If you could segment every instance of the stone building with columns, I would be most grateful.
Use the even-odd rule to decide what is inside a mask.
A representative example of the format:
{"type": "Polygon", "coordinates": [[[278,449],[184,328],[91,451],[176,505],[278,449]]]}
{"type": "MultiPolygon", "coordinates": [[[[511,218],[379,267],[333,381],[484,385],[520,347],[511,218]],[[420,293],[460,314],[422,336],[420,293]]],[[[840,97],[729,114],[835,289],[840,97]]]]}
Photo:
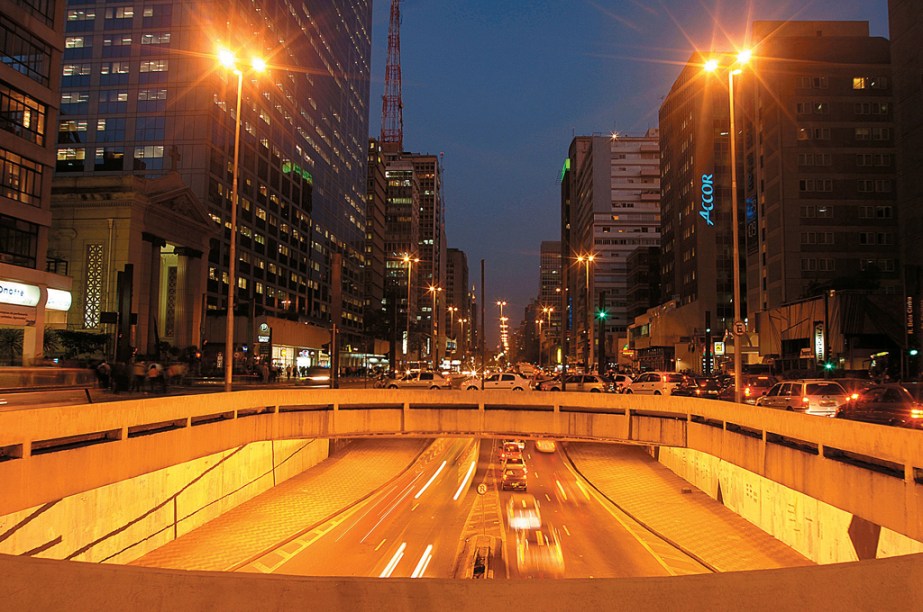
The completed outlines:
{"type": "Polygon", "coordinates": [[[52,193],[53,224],[49,244],[49,255],[56,260],[66,261],[73,281],[73,302],[68,323],[68,329],[101,332],[115,332],[103,313],[118,312],[118,274],[131,265],[131,313],[138,315],[131,329],[130,344],[141,354],[155,354],[158,340],[182,348],[201,345],[202,335],[203,299],[205,294],[209,241],[219,229],[210,218],[207,210],[176,172],[149,180],[131,175],[103,176],[58,176],[54,179],[52,193]]]}

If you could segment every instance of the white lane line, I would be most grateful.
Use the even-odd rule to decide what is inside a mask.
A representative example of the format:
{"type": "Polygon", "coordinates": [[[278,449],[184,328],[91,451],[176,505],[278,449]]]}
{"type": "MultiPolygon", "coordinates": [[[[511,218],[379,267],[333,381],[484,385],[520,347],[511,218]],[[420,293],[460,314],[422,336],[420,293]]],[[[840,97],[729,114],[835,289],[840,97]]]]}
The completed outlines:
{"type": "Polygon", "coordinates": [[[390,577],[399,562],[403,556],[406,548],[406,541],[400,545],[400,546],[382,572],[379,577],[384,578],[390,577]]]}
{"type": "Polygon", "coordinates": [[[382,539],[380,543],[375,547],[374,551],[377,552],[382,546],[386,541],[388,539],[384,538],[386,539],[382,539]]]}
{"type": "Polygon", "coordinates": [[[433,548],[433,544],[429,544],[426,548],[411,576],[411,578],[418,578],[422,576],[432,557],[431,553],[433,548]]]}
{"type": "Polygon", "coordinates": [[[568,529],[566,525],[562,524],[562,527],[565,532],[568,536],[571,536],[571,534],[568,529]]]}
{"type": "Polygon", "coordinates": [[[447,465],[447,461],[444,460],[440,466],[437,470],[429,480],[423,487],[413,498],[418,499],[432,483],[441,472],[447,465]]]}
{"type": "Polygon", "coordinates": [[[476,462],[472,461],[470,465],[469,469],[462,483],[453,498],[453,501],[457,501],[462,493],[466,488],[474,472],[476,466],[476,462]]]}

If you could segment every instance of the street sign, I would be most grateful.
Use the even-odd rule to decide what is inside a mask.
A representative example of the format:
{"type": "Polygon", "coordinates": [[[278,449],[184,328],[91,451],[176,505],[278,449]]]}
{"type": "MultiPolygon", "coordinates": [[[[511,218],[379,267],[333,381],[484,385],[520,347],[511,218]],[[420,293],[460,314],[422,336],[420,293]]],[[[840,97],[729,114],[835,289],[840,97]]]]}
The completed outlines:
{"type": "Polygon", "coordinates": [[[486,494],[487,490],[487,485],[484,483],[480,483],[477,488],[477,494],[482,495],[486,494]]]}
{"type": "Polygon", "coordinates": [[[734,334],[738,336],[743,336],[746,332],[746,324],[742,321],[734,321],[734,334]]]}

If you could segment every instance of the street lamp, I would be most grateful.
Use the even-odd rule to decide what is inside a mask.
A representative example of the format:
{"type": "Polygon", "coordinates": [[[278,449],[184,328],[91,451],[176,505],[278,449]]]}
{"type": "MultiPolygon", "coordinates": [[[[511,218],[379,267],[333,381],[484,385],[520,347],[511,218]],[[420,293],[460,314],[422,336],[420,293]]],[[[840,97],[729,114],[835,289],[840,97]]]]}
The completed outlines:
{"type": "MultiPolygon", "coordinates": [[[[551,316],[554,311],[554,307],[550,306],[546,306],[542,308],[542,312],[546,315],[547,319],[548,330],[551,331],[551,316]]],[[[554,360],[552,355],[550,354],[549,358],[549,362],[553,363],[554,360]]]]}
{"type": "Polygon", "coordinates": [[[538,366],[540,370],[542,366],[543,339],[543,327],[544,319],[538,318],[535,322],[537,323],[539,328],[538,351],[538,366]]]}
{"type": "Polygon", "coordinates": [[[433,367],[434,372],[437,368],[438,350],[438,341],[437,334],[438,330],[436,318],[437,304],[437,294],[442,291],[441,287],[430,285],[427,290],[432,293],[433,303],[431,322],[432,346],[431,348],[433,367]]]}
{"type": "MultiPolygon", "coordinates": [[[[235,127],[234,150],[232,173],[231,208],[229,256],[229,275],[226,323],[225,352],[225,375],[224,390],[229,393],[232,389],[234,346],[234,299],[236,291],[236,251],[239,161],[243,72],[236,64],[236,59],[233,53],[229,49],[223,48],[218,51],[218,58],[221,64],[234,73],[237,77],[237,89],[235,113],[235,127]]],[[[265,61],[260,58],[252,58],[251,63],[252,69],[257,72],[263,72],[266,67],[265,61]]]]}
{"type": "Polygon", "coordinates": [[[420,259],[417,257],[413,257],[409,254],[403,254],[402,261],[407,264],[407,311],[406,332],[404,350],[404,360],[405,370],[409,364],[410,343],[411,303],[412,273],[412,269],[413,263],[419,263],[420,259]]]}
{"type": "MultiPolygon", "coordinates": [[[[740,302],[740,275],[739,250],[738,205],[736,137],[735,114],[734,76],[742,73],[742,67],[750,61],[751,53],[748,49],[738,53],[736,62],[729,67],[728,73],[729,133],[730,147],[731,198],[733,291],[734,333],[735,337],[734,360],[735,402],[740,404],[742,400],[742,348],[741,338],[746,331],[745,325],[741,317],[740,302]]],[[[714,72],[719,68],[719,61],[710,58],[705,65],[705,71],[714,72]]]]}
{"type": "Polygon", "coordinates": [[[503,300],[496,301],[496,303],[499,308],[499,321],[500,341],[500,345],[502,348],[505,344],[505,327],[504,322],[503,309],[507,304],[507,302],[503,300]]]}
{"type": "Polygon", "coordinates": [[[584,264],[586,271],[585,294],[586,295],[584,319],[587,329],[588,356],[586,366],[587,373],[591,370],[591,365],[594,361],[594,348],[593,344],[594,328],[592,314],[590,287],[590,266],[595,260],[595,254],[577,255],[577,262],[584,264]]]}
{"type": "MultiPolygon", "coordinates": [[[[454,336],[454,316],[458,309],[459,308],[452,306],[448,306],[447,310],[450,314],[450,325],[447,336],[454,336]]],[[[457,338],[456,340],[456,353],[457,351],[457,338]]]]}
{"type": "Polygon", "coordinates": [[[469,321],[465,318],[459,318],[460,330],[460,334],[462,341],[462,361],[464,361],[466,357],[467,351],[467,339],[465,333],[465,324],[469,321]]]}

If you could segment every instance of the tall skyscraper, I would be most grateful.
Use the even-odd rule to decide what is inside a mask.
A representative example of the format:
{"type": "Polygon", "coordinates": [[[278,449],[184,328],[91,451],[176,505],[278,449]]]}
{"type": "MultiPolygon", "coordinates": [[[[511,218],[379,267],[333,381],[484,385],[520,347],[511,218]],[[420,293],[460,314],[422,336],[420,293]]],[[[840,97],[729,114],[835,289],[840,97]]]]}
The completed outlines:
{"type": "Polygon", "coordinates": [[[539,310],[538,314],[544,322],[541,326],[540,341],[545,358],[541,361],[546,365],[550,365],[558,360],[557,350],[560,346],[560,329],[562,318],[562,286],[561,241],[542,241],[540,246],[539,287],[539,310]]]}
{"type": "MultiPolygon", "coordinates": [[[[204,311],[217,314],[227,306],[231,200],[236,121],[240,121],[237,276],[236,291],[237,314],[251,321],[255,318],[301,321],[307,326],[276,325],[271,341],[273,359],[289,362],[308,354],[316,363],[330,323],[339,325],[346,343],[363,332],[363,253],[365,240],[371,4],[368,0],[312,0],[299,4],[277,1],[263,3],[171,0],[142,6],[113,6],[110,2],[71,0],[67,5],[57,169],[59,177],[85,178],[125,174],[153,180],[175,172],[211,217],[216,231],[205,257],[204,311]],[[226,48],[238,58],[234,69],[218,64],[218,48],[226,48]],[[265,58],[268,68],[264,73],[250,66],[252,54],[265,58]],[[237,109],[238,81],[242,102],[237,109]]],[[[121,252],[100,255],[119,264],[137,262],[135,238],[117,222],[114,230],[121,252]]],[[[162,283],[152,282],[150,300],[166,304],[177,292],[165,275],[162,283]]],[[[83,258],[82,247],[96,238],[79,236],[69,244],[59,242],[55,249],[70,258],[83,258]]],[[[153,230],[153,257],[176,252],[163,230],[153,230]]],[[[208,317],[212,340],[222,336],[224,324],[219,317],[208,317]]],[[[80,306],[96,298],[88,288],[80,306]]],[[[240,344],[258,340],[243,332],[240,344]]],[[[136,286],[135,299],[146,290],[136,286]]]]}
{"type": "Polygon", "coordinates": [[[571,266],[575,265],[571,288],[576,310],[574,319],[579,358],[595,369],[598,340],[602,332],[607,337],[625,332],[629,323],[627,308],[628,274],[628,257],[636,248],[660,245],[660,170],[658,132],[654,129],[641,136],[593,136],[576,138],[570,150],[582,149],[582,154],[572,157],[572,167],[575,177],[575,196],[571,204],[573,212],[571,266]]]}
{"type": "Polygon", "coordinates": [[[0,18],[0,172],[0,325],[22,332],[22,365],[30,365],[41,360],[44,349],[44,329],[64,327],[71,304],[71,279],[67,277],[67,262],[46,258],[51,222],[51,181],[54,164],[55,130],[61,76],[58,69],[63,48],[64,8],[61,2],[5,2],[0,18]]]}
{"type": "Polygon", "coordinates": [[[446,273],[445,277],[446,291],[446,308],[454,308],[446,314],[445,328],[447,332],[447,338],[451,338],[456,346],[455,351],[448,353],[456,358],[461,358],[467,351],[469,344],[467,340],[470,336],[471,328],[470,322],[472,314],[471,303],[468,292],[469,274],[467,256],[464,251],[454,248],[446,248],[446,273]]]}

